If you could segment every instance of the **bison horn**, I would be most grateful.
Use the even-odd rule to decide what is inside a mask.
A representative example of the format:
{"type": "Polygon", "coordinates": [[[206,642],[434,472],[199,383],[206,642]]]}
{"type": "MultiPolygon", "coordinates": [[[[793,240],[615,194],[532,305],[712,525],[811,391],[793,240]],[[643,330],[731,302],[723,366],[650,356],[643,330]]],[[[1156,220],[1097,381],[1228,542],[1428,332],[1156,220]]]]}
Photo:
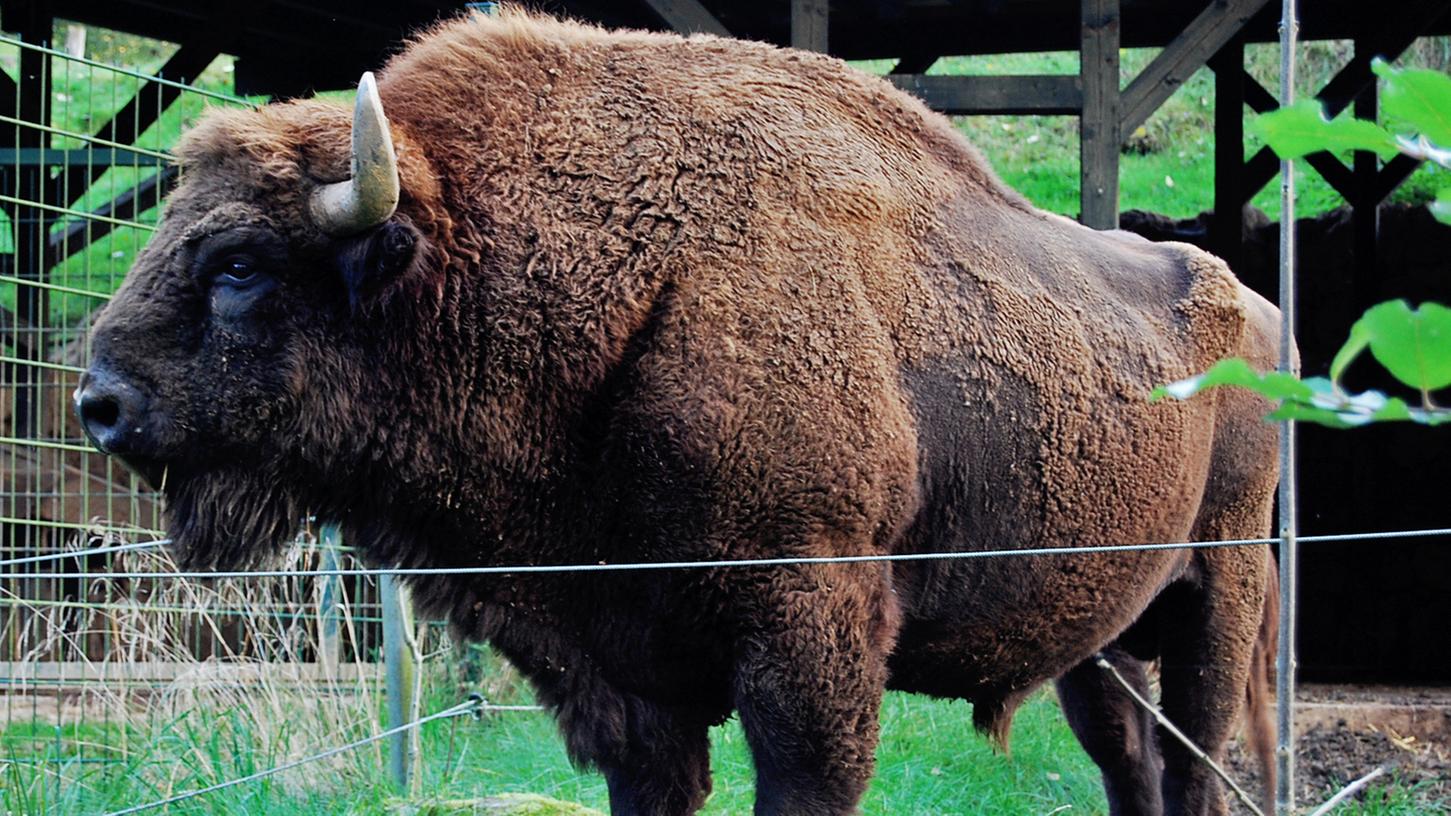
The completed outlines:
{"type": "Polygon", "coordinates": [[[372,72],[363,73],[358,87],[351,138],[351,179],[325,185],[315,191],[310,202],[311,218],[323,232],[336,236],[355,234],[386,221],[396,210],[400,190],[397,162],[388,125],[372,72]]]}

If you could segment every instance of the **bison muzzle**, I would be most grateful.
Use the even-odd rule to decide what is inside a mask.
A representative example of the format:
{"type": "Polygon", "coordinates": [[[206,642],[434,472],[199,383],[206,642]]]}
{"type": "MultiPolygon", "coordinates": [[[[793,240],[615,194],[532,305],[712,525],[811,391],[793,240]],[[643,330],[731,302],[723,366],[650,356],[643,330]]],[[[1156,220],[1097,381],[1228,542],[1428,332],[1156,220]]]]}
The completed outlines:
{"type": "MultiPolygon", "coordinates": [[[[1035,208],[1001,184],[949,122],[883,82],[826,57],[711,37],[615,32],[512,12],[453,21],[418,39],[360,88],[355,112],[323,100],[209,114],[177,148],[184,172],[155,235],[94,327],[92,367],[76,398],[88,434],[163,490],[174,548],[190,567],[244,567],[277,553],[309,514],[338,523],[374,564],[419,567],[875,555],[1202,540],[1264,535],[1276,480],[1276,432],[1257,397],[1230,391],[1186,403],[1150,404],[1149,391],[1233,354],[1272,367],[1279,333],[1275,308],[1239,285],[1220,261],[1191,247],[1093,231],[1035,208]]],[[[556,717],[573,759],[605,773],[615,814],[690,814],[709,793],[707,728],[737,712],[755,758],[758,814],[852,813],[872,772],[880,698],[888,687],[972,701],[976,726],[1005,742],[1015,706],[1043,682],[1055,679],[1070,725],[1102,770],[1113,814],[1224,814],[1220,782],[1111,683],[1091,659],[1101,651],[1142,690],[1157,661],[1165,713],[1212,755],[1222,757],[1247,693],[1261,689],[1273,560],[1265,547],[599,574],[439,575],[415,580],[415,598],[464,637],[489,641],[527,676],[556,717]]]]}

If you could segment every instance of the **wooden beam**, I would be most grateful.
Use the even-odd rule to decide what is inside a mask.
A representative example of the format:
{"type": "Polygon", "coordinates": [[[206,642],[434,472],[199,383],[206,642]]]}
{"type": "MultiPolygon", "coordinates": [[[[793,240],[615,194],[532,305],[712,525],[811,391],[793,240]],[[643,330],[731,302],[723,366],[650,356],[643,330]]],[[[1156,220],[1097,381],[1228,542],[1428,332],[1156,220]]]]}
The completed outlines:
{"type": "Polygon", "coordinates": [[[1256,113],[1263,113],[1278,109],[1279,103],[1275,96],[1261,85],[1256,79],[1241,67],[1240,72],[1245,95],[1245,103],[1256,113]]]}
{"type": "Polygon", "coordinates": [[[1082,108],[1083,92],[1077,77],[1066,75],[970,76],[930,76],[918,74],[889,74],[886,78],[897,87],[921,98],[929,107],[944,113],[956,115],[981,114],[1078,114],[1082,108]]]}
{"type": "MultiPolygon", "coordinates": [[[[1365,38],[1366,45],[1355,54],[1349,63],[1336,73],[1316,95],[1324,104],[1328,116],[1334,117],[1344,110],[1367,84],[1375,80],[1370,68],[1370,54],[1376,54],[1393,61],[1422,33],[1448,12],[1445,0],[1409,0],[1398,6],[1381,30],[1365,38]]],[[[1278,161],[1261,160],[1258,153],[1245,168],[1246,194],[1251,198],[1278,173],[1278,161]]],[[[1338,172],[1326,160],[1312,155],[1306,159],[1334,186],[1338,179],[1346,191],[1351,190],[1350,171],[1337,161],[1338,172]]],[[[1262,153],[1273,152],[1264,147],[1262,153]]]]}
{"type": "Polygon", "coordinates": [[[645,0],[646,4],[668,25],[674,30],[683,34],[700,33],[709,33],[724,37],[732,36],[729,31],[697,0],[645,0]]]}
{"type": "Polygon", "coordinates": [[[1221,0],[1212,3],[1202,12],[1128,85],[1123,94],[1121,130],[1126,134],[1136,130],[1186,81],[1214,54],[1220,51],[1270,0],[1221,0]]]}
{"type": "Polygon", "coordinates": [[[829,52],[829,0],[791,0],[791,47],[825,54],[829,52]]]}
{"type": "Polygon", "coordinates": [[[1422,161],[1403,154],[1399,154],[1386,163],[1381,169],[1376,179],[1376,184],[1367,192],[1368,200],[1379,204],[1414,172],[1420,167],[1422,161]]]}
{"type": "MultiPolygon", "coordinates": [[[[98,139],[129,144],[159,119],[161,115],[183,92],[178,87],[149,80],[138,88],[129,101],[93,134],[98,139]]],[[[156,76],[175,82],[183,82],[194,79],[216,58],[219,52],[214,46],[182,45],[157,72],[156,76]]],[[[94,182],[110,168],[107,164],[94,162],[88,166],[72,166],[51,181],[51,200],[70,204],[80,199],[94,182]]]]}
{"type": "Polygon", "coordinates": [[[1331,153],[1324,151],[1310,154],[1305,157],[1306,163],[1314,169],[1348,204],[1355,199],[1355,184],[1352,171],[1331,153]]]}
{"type": "Polygon", "coordinates": [[[1418,37],[1447,12],[1446,0],[1406,0],[1396,4],[1384,14],[1385,25],[1373,35],[1356,39],[1357,43],[1364,42],[1364,46],[1356,49],[1352,58],[1315,96],[1325,104],[1327,116],[1333,118],[1349,106],[1367,84],[1374,82],[1374,76],[1370,69],[1370,62],[1377,55],[1393,61],[1412,44],[1418,37]]]}
{"type": "MultiPolygon", "coordinates": [[[[177,181],[178,169],[176,165],[167,165],[112,200],[89,212],[110,219],[133,220],[143,213],[157,206],[177,181]]],[[[47,240],[47,266],[53,266],[78,252],[113,231],[117,226],[113,221],[79,218],[61,231],[52,233],[47,240]]]]}
{"type": "Polygon", "coordinates": [[[1081,222],[1095,229],[1116,229],[1118,225],[1118,192],[1119,151],[1122,140],[1120,104],[1119,50],[1120,38],[1119,0],[1081,0],[1081,64],[1082,110],[1080,122],[1080,184],[1081,222]]]}
{"type": "Polygon", "coordinates": [[[936,55],[925,55],[919,54],[900,57],[890,73],[895,75],[908,74],[924,74],[940,57],[936,55]]]}

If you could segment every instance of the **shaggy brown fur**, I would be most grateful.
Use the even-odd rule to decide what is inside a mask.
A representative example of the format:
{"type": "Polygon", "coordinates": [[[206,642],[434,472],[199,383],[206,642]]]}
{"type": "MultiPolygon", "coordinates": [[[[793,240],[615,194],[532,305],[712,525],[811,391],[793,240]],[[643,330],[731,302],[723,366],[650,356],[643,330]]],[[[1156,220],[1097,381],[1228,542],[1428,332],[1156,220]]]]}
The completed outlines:
{"type": "MultiPolygon", "coordinates": [[[[1232,391],[1186,403],[1148,404],[1148,390],[1236,353],[1270,366],[1276,345],[1274,308],[1238,285],[1219,260],[1192,248],[1097,232],[1035,209],[1002,185],[947,121],[886,84],[824,57],[724,39],[612,32],[512,13],[450,22],[415,42],[383,71],[379,85],[401,158],[404,199],[393,221],[351,240],[328,239],[308,224],[304,203],[314,187],[346,177],[349,110],[321,101],[210,115],[183,144],[185,174],[156,236],[96,328],[94,381],[129,383],[120,421],[136,425],[118,453],[166,489],[175,541],[194,564],[243,564],[275,551],[309,510],[338,521],[377,564],[423,566],[843,555],[1151,542],[1263,534],[1275,481],[1275,432],[1256,399],[1232,391]],[[258,275],[228,283],[240,256],[258,275]]],[[[433,578],[416,582],[416,597],[467,637],[490,640],[527,675],[556,715],[572,756],[605,772],[615,814],[691,814],[709,792],[706,727],[738,711],[756,760],[758,814],[851,813],[872,772],[880,695],[890,687],[972,700],[978,726],[1005,741],[1014,706],[1044,681],[1058,678],[1072,725],[1103,769],[1115,813],[1223,814],[1220,786],[1208,771],[1162,739],[1088,661],[1100,649],[1140,679],[1145,661],[1161,660],[1164,709],[1208,750],[1221,756],[1247,688],[1270,562],[1263,547],[1172,552],[699,571],[433,578]]]]}

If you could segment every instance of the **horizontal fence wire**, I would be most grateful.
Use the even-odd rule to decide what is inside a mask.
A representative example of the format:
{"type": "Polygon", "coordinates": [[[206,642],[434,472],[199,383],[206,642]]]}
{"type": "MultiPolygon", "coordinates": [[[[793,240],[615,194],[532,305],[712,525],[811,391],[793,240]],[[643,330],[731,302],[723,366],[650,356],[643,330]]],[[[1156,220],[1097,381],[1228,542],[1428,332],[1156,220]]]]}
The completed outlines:
{"type": "Polygon", "coordinates": [[[13,357],[6,355],[0,355],[0,364],[21,365],[40,369],[73,373],[83,373],[86,369],[73,365],[47,362],[13,357]]]}
{"type": "MultiPolygon", "coordinates": [[[[74,522],[57,521],[46,519],[34,519],[9,516],[0,516],[0,524],[10,524],[51,529],[60,529],[90,533],[108,533],[138,535],[164,535],[165,531],[156,528],[140,527],[136,525],[105,523],[99,521],[79,524],[74,522]]],[[[68,551],[65,555],[72,555],[80,551],[68,551]]],[[[26,552],[34,548],[26,547],[26,552]]],[[[15,548],[0,548],[7,550],[15,548]]]]}
{"type": "MultiPolygon", "coordinates": [[[[175,162],[175,157],[168,153],[93,135],[42,124],[23,118],[0,114],[0,123],[14,125],[60,137],[81,141],[83,145],[67,148],[55,148],[56,150],[83,153],[89,149],[84,145],[97,145],[115,150],[122,150],[166,162],[175,162]]],[[[23,199],[20,203],[33,206],[36,202],[23,199]]],[[[129,166],[123,162],[116,166],[129,166]]]]}
{"type": "MultiPolygon", "coordinates": [[[[1269,537],[1186,542],[1070,547],[1050,547],[926,553],[892,553],[838,556],[817,556],[683,561],[513,565],[458,567],[394,567],[372,568],[220,570],[161,570],[153,571],[0,573],[0,579],[123,578],[128,579],[210,579],[467,575],[610,572],[655,570],[741,568],[782,566],[965,560],[985,558],[1059,556],[1082,554],[1127,553],[1190,549],[1209,549],[1277,544],[1279,539],[1269,537]]],[[[1415,530],[1301,536],[1298,540],[1309,543],[1324,543],[1369,540],[1384,540],[1451,535],[1451,528],[1428,528],[1415,530]]],[[[84,550],[68,552],[61,557],[73,557],[84,550]]]]}
{"type": "MultiPolygon", "coordinates": [[[[76,288],[44,281],[22,278],[11,275],[0,274],[0,283],[5,283],[33,288],[42,289],[48,291],[108,301],[112,298],[112,294],[76,288]]],[[[27,365],[34,365],[38,361],[30,359],[22,361],[27,365]]],[[[128,222],[128,227],[136,224],[128,222]]]]}
{"type": "Polygon", "coordinates": [[[53,205],[9,195],[0,195],[0,202],[8,203],[82,219],[100,222],[118,226],[138,229],[149,232],[153,232],[157,229],[155,225],[140,221],[123,219],[92,212],[87,210],[53,205]]]}
{"type": "MultiPolygon", "coordinates": [[[[246,608],[222,608],[200,604],[189,606],[170,606],[139,602],[130,603],[48,600],[31,599],[19,597],[0,597],[0,607],[75,609],[99,612],[202,614],[213,616],[258,616],[282,620],[312,620],[317,618],[318,612],[300,612],[287,608],[274,609],[246,608]]],[[[382,623],[382,617],[351,614],[348,619],[355,623],[382,623]]],[[[106,573],[98,571],[88,575],[95,578],[104,578],[106,573]]]]}
{"type": "Polygon", "coordinates": [[[39,555],[0,560],[0,567],[8,567],[23,564],[44,562],[72,558],[84,558],[115,553],[139,551],[163,547],[170,543],[168,539],[140,542],[50,553],[39,555]]]}

